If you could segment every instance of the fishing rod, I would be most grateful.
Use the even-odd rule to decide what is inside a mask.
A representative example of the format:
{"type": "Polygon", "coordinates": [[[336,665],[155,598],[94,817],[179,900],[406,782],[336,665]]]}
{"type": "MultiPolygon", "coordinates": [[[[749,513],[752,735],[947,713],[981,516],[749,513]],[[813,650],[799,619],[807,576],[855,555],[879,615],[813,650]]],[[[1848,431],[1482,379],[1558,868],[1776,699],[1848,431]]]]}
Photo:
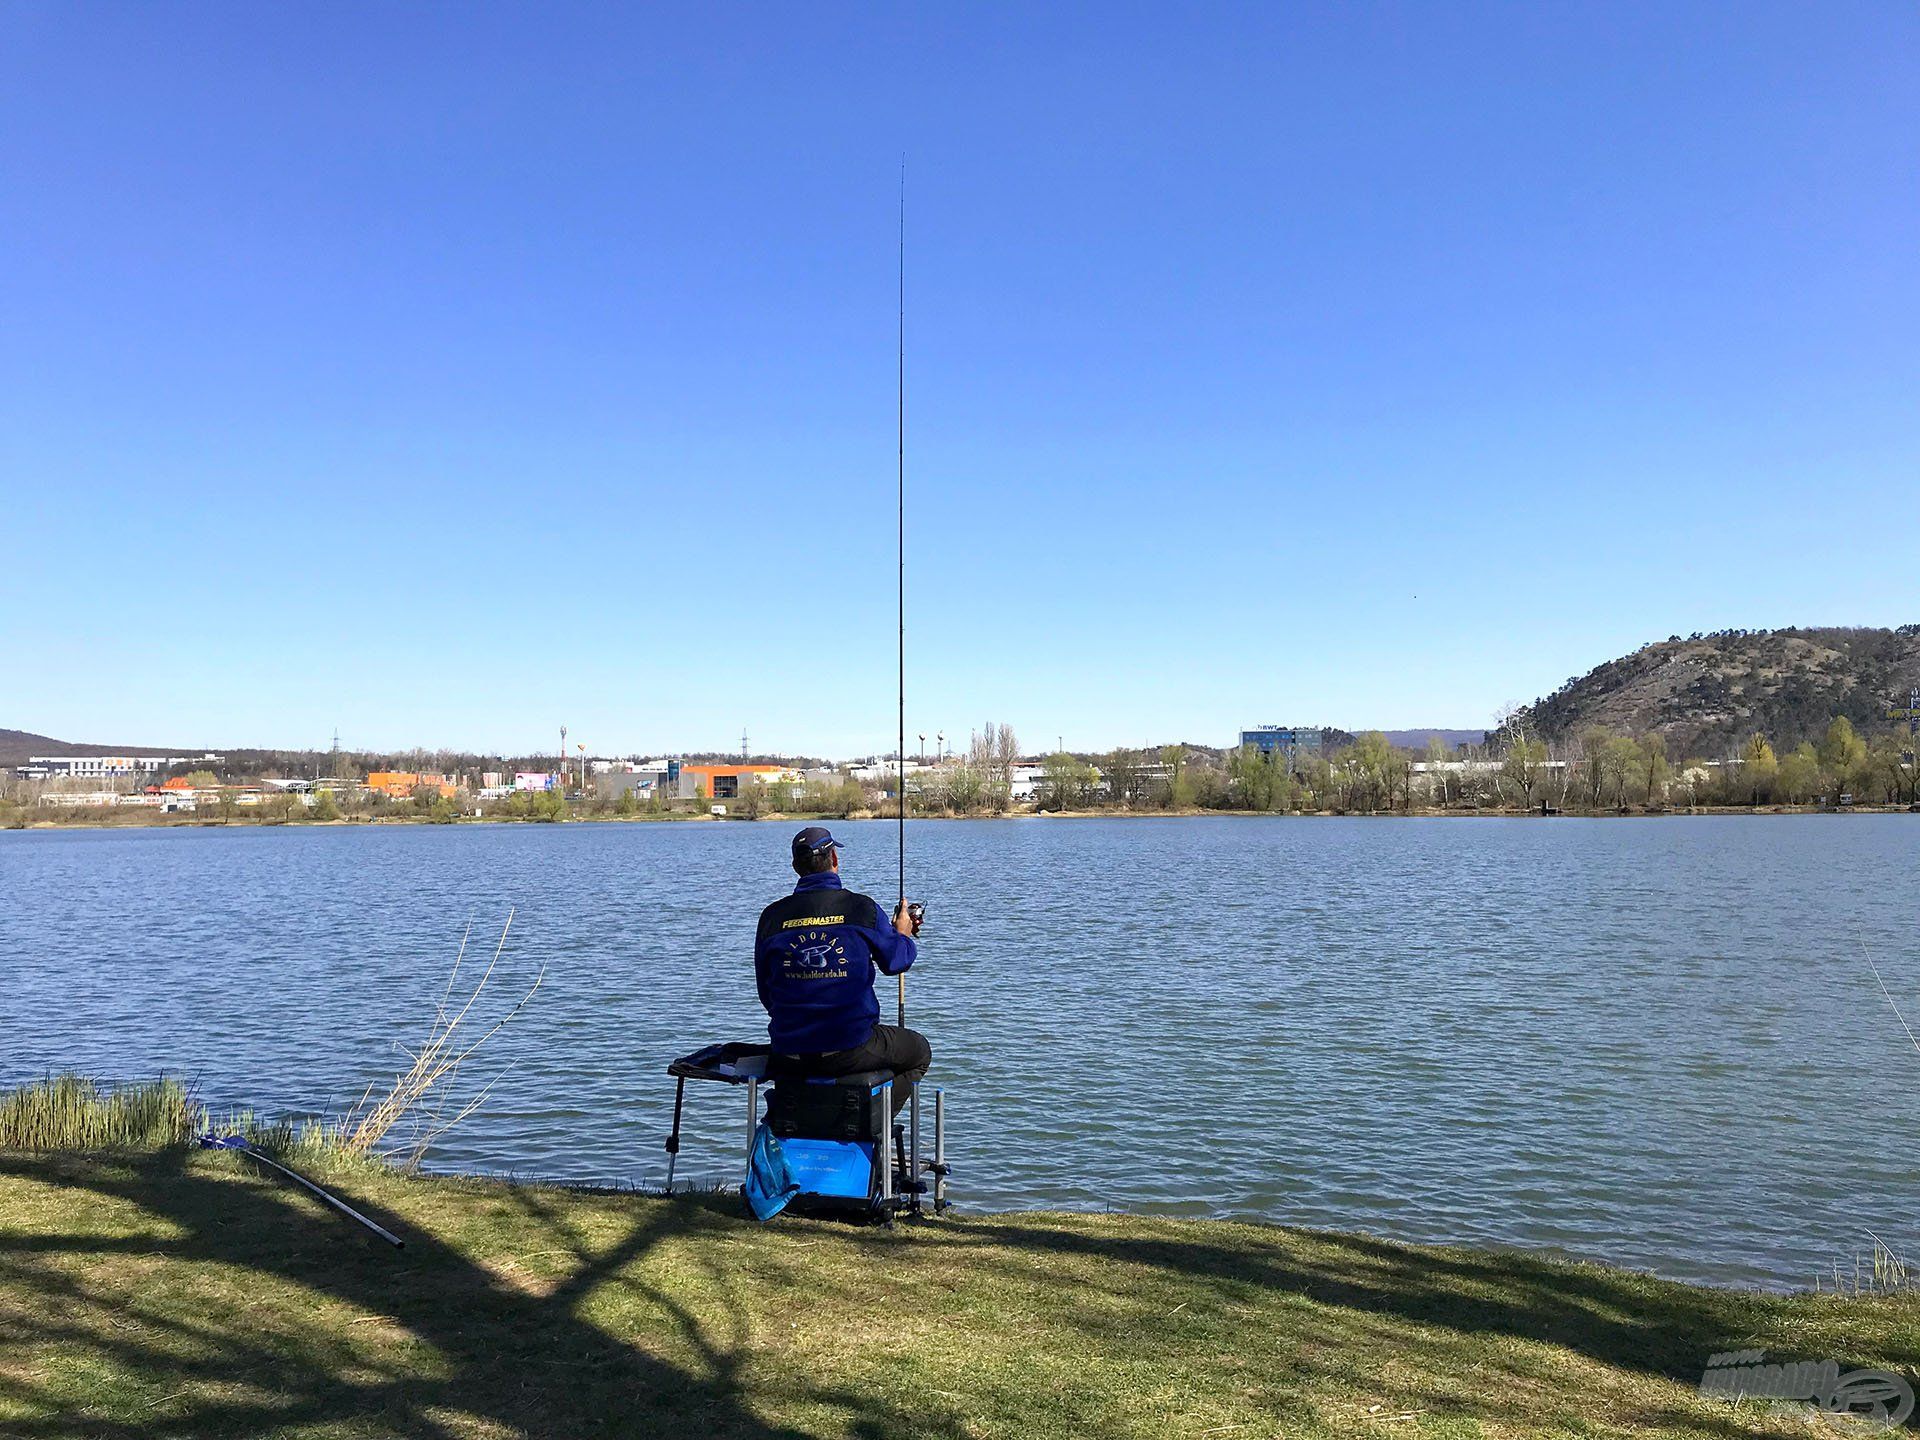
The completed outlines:
{"type": "Polygon", "coordinates": [[[1894,998],[1870,952],[1858,921],[1853,920],[1853,928],[1862,954],[1886,1002],[1892,1010],[1903,1032],[1916,1051],[1920,1051],[1920,1041],[1894,998]]]}
{"type": "Polygon", "coordinates": [[[208,1135],[200,1138],[201,1148],[234,1151],[243,1153],[287,1177],[333,1208],[366,1228],[396,1248],[405,1248],[403,1240],[322,1187],[263,1153],[242,1136],[234,1135],[219,1137],[208,1135]]]}
{"type": "MultiPolygon", "coordinates": [[[[898,701],[897,772],[898,902],[903,908],[906,903],[905,868],[905,820],[906,816],[904,695],[905,689],[905,491],[904,446],[904,210],[905,158],[901,161],[899,207],[897,369],[897,535],[898,701]]],[[[905,972],[898,977],[898,1024],[906,1026],[905,972]]]]}
{"type": "MultiPolygon", "coordinates": [[[[903,154],[900,169],[897,270],[898,274],[897,374],[897,535],[898,579],[897,604],[898,631],[897,784],[898,904],[903,913],[907,908],[905,875],[906,861],[905,667],[906,641],[905,609],[906,591],[905,538],[905,188],[906,166],[903,154]]],[[[920,1099],[917,1081],[910,1087],[907,1180],[913,1213],[920,1213],[919,1170],[920,1099]]],[[[897,1023],[903,1030],[907,1026],[906,975],[903,970],[898,977],[897,1023]]],[[[911,927],[917,931],[920,916],[910,913],[911,927]]]]}

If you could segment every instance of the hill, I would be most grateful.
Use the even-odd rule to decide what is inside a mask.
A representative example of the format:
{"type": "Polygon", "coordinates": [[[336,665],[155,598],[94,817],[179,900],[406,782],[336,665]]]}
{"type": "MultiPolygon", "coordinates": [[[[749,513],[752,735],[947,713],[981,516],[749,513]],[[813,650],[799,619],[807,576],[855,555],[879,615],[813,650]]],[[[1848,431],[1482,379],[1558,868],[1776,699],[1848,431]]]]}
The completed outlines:
{"type": "Polygon", "coordinates": [[[1383,732],[1390,744],[1405,749],[1424,751],[1430,739],[1436,735],[1449,750],[1455,749],[1462,745],[1479,745],[1487,738],[1485,726],[1469,729],[1440,727],[1388,730],[1383,732]]]}
{"type": "Polygon", "coordinates": [[[1570,680],[1556,692],[1519,712],[1518,721],[1550,741],[1569,739],[1591,725],[1631,734],[1661,733],[1672,755],[1719,756],[1755,732],[1765,734],[1781,752],[1805,740],[1817,740],[1833,716],[1846,715],[1863,735],[1887,730],[1885,711],[1920,683],[1920,624],[1893,629],[1862,627],[1797,628],[1768,631],[1726,631],[1652,643],[1570,680]]]}
{"type": "Polygon", "coordinates": [[[26,763],[34,755],[96,755],[161,756],[202,754],[206,747],[173,748],[69,742],[30,732],[0,728],[0,767],[9,768],[26,763]]]}

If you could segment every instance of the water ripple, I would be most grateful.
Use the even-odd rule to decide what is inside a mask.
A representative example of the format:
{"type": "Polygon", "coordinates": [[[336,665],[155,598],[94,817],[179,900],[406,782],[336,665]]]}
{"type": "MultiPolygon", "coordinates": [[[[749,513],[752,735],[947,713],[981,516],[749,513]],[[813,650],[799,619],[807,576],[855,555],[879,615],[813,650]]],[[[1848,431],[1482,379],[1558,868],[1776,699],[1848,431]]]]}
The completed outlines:
{"type": "MultiPolygon", "coordinates": [[[[1911,1243],[1916,1164],[1902,1143],[1920,1123],[1920,1064],[1887,1014],[1852,936],[1857,923],[1891,982],[1920,990],[1911,914],[1915,826],[1898,816],[1556,822],[1201,820],[933,823],[914,826],[911,888],[932,903],[924,965],[911,984],[914,1023],[931,1032],[950,1103],[957,1194],[973,1208],[1056,1206],[1257,1217],[1420,1239],[1532,1246],[1721,1281],[1799,1285],[1882,1236],[1911,1243]]],[[[757,909],[786,886],[784,828],[743,824],[0,833],[0,1081],[67,1067],[109,1076],[189,1074],[212,1101],[298,1115],[335,1111],[398,1063],[394,1047],[425,1024],[469,914],[483,936],[518,906],[506,986],[547,965],[546,987],[488,1058],[506,1073],[489,1107],[436,1152],[443,1167],[656,1182],[671,1101],[664,1060],[707,1040],[761,1034],[748,957],[757,909]]],[[[729,1177],[745,1114],[733,1092],[691,1095],[684,1175],[729,1177]]],[[[849,879],[883,894],[891,885],[891,827],[850,825],[849,879]]]]}

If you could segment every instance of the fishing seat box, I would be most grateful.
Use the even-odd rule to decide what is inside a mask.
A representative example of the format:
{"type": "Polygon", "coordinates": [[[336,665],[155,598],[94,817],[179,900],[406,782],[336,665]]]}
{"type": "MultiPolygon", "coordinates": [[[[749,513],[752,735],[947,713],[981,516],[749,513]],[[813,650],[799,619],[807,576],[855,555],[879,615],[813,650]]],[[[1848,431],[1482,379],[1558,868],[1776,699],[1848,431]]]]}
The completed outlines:
{"type": "MultiPolygon", "coordinates": [[[[667,1141],[669,1191],[680,1139],[682,1100],[688,1079],[747,1086],[752,1103],[748,1147],[751,1162],[753,1129],[759,1125],[760,1092],[764,1089],[766,1126],[778,1140],[799,1191],[794,1200],[795,1209],[834,1212],[890,1213],[905,1202],[898,1186],[891,1184],[889,1146],[894,1137],[889,1087],[898,1082],[893,1071],[881,1069],[834,1077],[794,1075],[768,1045],[736,1043],[709,1045],[670,1063],[668,1073],[677,1079],[673,1129],[667,1141]]],[[[940,1111],[936,1105],[936,1138],[940,1111]]]]}
{"type": "Polygon", "coordinates": [[[779,1141],[800,1192],[795,1202],[810,1201],[832,1208],[850,1205],[870,1209],[883,1193],[881,1166],[888,1163],[887,1143],[891,1126],[888,1084],[896,1078],[891,1070],[875,1070],[834,1077],[779,1076],[776,1068],[767,1099],[767,1124],[779,1141]]]}

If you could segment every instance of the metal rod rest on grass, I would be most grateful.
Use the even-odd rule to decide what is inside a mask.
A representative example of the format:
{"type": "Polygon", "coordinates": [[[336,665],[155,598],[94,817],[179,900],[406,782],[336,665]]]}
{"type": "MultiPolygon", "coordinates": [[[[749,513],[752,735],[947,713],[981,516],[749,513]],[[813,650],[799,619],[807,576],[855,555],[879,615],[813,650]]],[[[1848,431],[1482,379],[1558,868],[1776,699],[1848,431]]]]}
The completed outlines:
{"type": "Polygon", "coordinates": [[[227,1137],[221,1140],[203,1136],[201,1143],[204,1148],[238,1151],[287,1177],[339,1212],[366,1228],[396,1248],[405,1248],[403,1240],[322,1187],[286,1166],[272,1159],[240,1137],[227,1137]]]}

